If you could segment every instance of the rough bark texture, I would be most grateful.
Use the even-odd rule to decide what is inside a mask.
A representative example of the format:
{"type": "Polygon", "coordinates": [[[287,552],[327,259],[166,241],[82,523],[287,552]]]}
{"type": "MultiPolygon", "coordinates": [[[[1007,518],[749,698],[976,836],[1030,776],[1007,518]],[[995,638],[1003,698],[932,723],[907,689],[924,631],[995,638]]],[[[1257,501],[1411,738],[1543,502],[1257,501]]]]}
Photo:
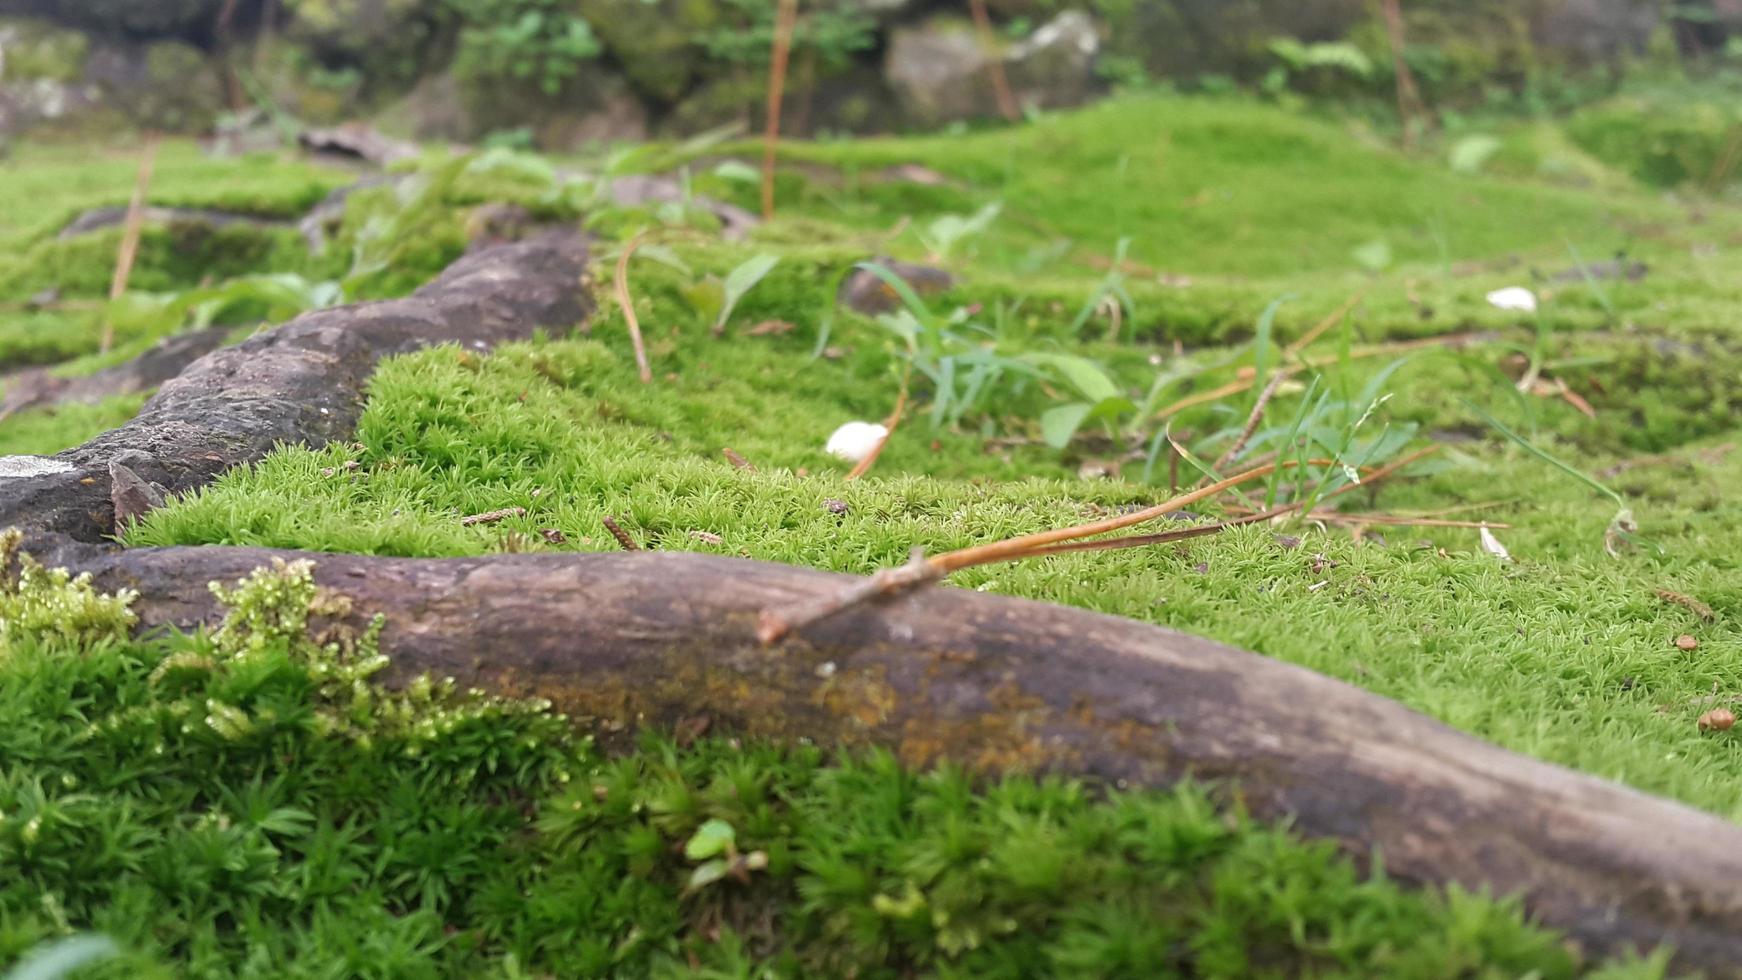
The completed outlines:
{"type": "Polygon", "coordinates": [[[582,238],[559,234],[484,251],[459,260],[434,281],[406,299],[316,311],[236,345],[206,354],[161,388],[133,421],[46,461],[0,458],[0,525],[59,532],[90,542],[113,532],[109,463],[120,462],[144,479],[178,493],[199,487],[229,468],[257,460],[279,443],[323,444],[350,436],[362,409],[364,385],[381,358],[444,342],[462,342],[482,350],[498,343],[529,338],[538,328],[565,328],[581,321],[590,310],[583,279],[587,250],[582,238]]]}
{"type": "Polygon", "coordinates": [[[150,390],[177,376],[194,361],[216,349],[234,328],[220,326],[185,332],[162,340],[133,360],[85,376],[68,378],[55,375],[45,369],[35,369],[20,373],[7,382],[4,396],[0,398],[0,420],[20,410],[48,405],[72,403],[95,404],[111,397],[150,390]]]}
{"type": "MultiPolygon", "coordinates": [[[[1183,777],[1230,781],[1252,812],[1341,843],[1360,857],[1379,849],[1388,871],[1403,878],[1524,894],[1533,913],[1601,954],[1671,942],[1679,949],[1679,965],[1731,976],[1742,959],[1742,829],[1714,816],[1496,748],[1380,697],[1292,665],[1138,622],[1023,600],[938,588],[847,611],[770,650],[754,641],[757,611],[842,589],[850,576],[681,552],[418,560],[311,554],[318,583],[353,599],[352,628],[381,612],[395,683],[425,671],[508,696],[540,696],[608,731],[646,723],[669,725],[701,714],[754,735],[889,747],[913,765],[951,758],[983,771],[1057,771],[1133,786],[1164,786],[1183,777]]],[[[109,551],[62,541],[36,547],[46,561],[92,571],[101,589],[135,588],[143,625],[189,627],[219,618],[206,581],[235,579],[289,552],[213,547],[109,551]]]]}

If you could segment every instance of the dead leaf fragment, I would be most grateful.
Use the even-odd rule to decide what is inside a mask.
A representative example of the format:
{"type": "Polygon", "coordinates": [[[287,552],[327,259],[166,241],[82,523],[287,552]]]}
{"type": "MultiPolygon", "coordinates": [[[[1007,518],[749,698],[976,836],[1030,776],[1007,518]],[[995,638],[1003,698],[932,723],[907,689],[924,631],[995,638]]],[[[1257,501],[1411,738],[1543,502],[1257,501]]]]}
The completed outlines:
{"type": "Polygon", "coordinates": [[[1674,646],[1683,651],[1691,651],[1696,650],[1699,644],[1697,638],[1689,634],[1682,634],[1673,641],[1674,646]]]}
{"type": "Polygon", "coordinates": [[[509,517],[525,516],[526,511],[523,507],[510,507],[497,510],[467,516],[462,518],[460,522],[461,526],[470,526],[495,523],[509,517]]]}
{"type": "Polygon", "coordinates": [[[1730,730],[1735,724],[1737,716],[1729,709],[1720,708],[1711,710],[1700,716],[1698,724],[1700,732],[1723,731],[1730,730]]]}
{"type": "Polygon", "coordinates": [[[744,332],[744,336],[765,336],[785,334],[795,329],[795,325],[789,321],[777,320],[766,320],[756,324],[744,332]]]}
{"type": "Polygon", "coordinates": [[[560,544],[566,542],[566,535],[561,531],[555,528],[542,528],[538,532],[546,542],[552,544],[560,544]]]}
{"type": "Polygon", "coordinates": [[[109,467],[111,482],[111,502],[114,509],[116,527],[121,528],[143,517],[151,511],[163,506],[166,499],[166,491],[164,487],[146,480],[122,463],[111,461],[109,467]]]}
{"type": "Polygon", "coordinates": [[[1715,621],[1717,617],[1715,612],[1710,606],[1694,597],[1667,589],[1656,589],[1656,595],[1664,601],[1683,606],[1691,611],[1701,619],[1710,622],[1715,621]]]}

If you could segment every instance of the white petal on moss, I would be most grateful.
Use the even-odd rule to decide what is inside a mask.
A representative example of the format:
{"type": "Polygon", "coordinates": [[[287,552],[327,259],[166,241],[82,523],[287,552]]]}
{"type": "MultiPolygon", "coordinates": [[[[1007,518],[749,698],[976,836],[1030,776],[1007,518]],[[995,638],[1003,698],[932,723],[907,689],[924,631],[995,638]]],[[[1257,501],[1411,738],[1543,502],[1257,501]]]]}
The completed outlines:
{"type": "Polygon", "coordinates": [[[1486,552],[1502,561],[1512,561],[1510,553],[1491,531],[1488,527],[1484,526],[1479,529],[1481,545],[1486,552]]]}
{"type": "Polygon", "coordinates": [[[1503,310],[1534,312],[1538,309],[1538,301],[1536,295],[1528,288],[1514,286],[1487,293],[1486,298],[1490,305],[1503,310]]]}
{"type": "Polygon", "coordinates": [[[853,463],[861,462],[888,434],[888,429],[881,424],[854,421],[843,424],[828,439],[825,449],[829,453],[853,463]]]}

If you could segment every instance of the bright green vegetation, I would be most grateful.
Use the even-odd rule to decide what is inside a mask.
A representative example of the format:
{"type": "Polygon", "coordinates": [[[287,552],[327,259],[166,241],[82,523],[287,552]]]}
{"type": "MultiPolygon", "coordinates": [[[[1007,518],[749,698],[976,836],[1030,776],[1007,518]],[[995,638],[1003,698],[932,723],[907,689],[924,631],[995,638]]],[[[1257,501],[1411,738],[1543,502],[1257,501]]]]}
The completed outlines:
{"type": "Polygon", "coordinates": [[[1524,925],[1515,907],[1461,894],[1415,896],[1384,880],[1364,880],[1330,852],[1220,812],[1197,790],[1099,797],[1072,783],[1015,778],[979,788],[955,771],[910,774],[880,754],[826,762],[820,751],[706,742],[684,748],[650,737],[632,757],[606,759],[535,707],[481,701],[434,684],[383,697],[365,683],[379,662],[367,634],[317,648],[306,636],[306,617],[321,601],[304,568],[269,569],[222,595],[233,611],[216,634],[145,644],[120,640],[125,611],[27,566],[21,586],[1,593],[0,743],[10,764],[1,777],[0,963],[71,927],[102,929],[131,953],[89,976],[357,976],[692,975],[903,975],[912,970],[966,976],[1346,973],[1350,975],[1572,975],[1572,959],[1551,937],[1524,925]],[[742,860],[745,884],[701,872],[742,860]],[[46,608],[59,630],[31,628],[46,608]]]}
{"type": "MultiPolygon", "coordinates": [[[[318,269],[359,296],[404,292],[459,251],[470,203],[513,199],[551,217],[586,212],[600,233],[599,312],[588,327],[483,354],[448,347],[389,361],[376,376],[355,445],[284,449],[149,517],[129,545],[231,543],[398,555],[613,549],[607,514],[649,548],[703,550],[861,573],[934,552],[1080,522],[1121,505],[1165,499],[1173,474],[1154,413],[1177,400],[1286,363],[1283,346],[1363,288],[1362,307],[1303,352],[1314,364],[1277,392],[1243,460],[1308,440],[1343,461],[1377,463],[1435,441],[1441,452],[1395,479],[1326,504],[1353,513],[1491,520],[1516,562],[1498,561],[1468,528],[1295,524],[1251,527],[1178,546],[1053,558],[961,572],[949,585],[1069,603],[1203,634],[1345,679],[1507,747],[1741,819],[1742,739],[1697,731],[1705,697],[1742,687],[1742,510],[1736,424],[1738,217],[1718,202],[1662,197],[1609,170],[1598,192],[1525,177],[1456,173],[1437,156],[1407,157],[1356,131],[1249,103],[1152,97],[949,140],[891,140],[790,147],[781,218],[744,243],[723,245],[685,208],[597,211],[585,186],[556,186],[541,161],[502,155],[469,170],[431,161],[428,199],[414,208],[361,197],[347,235],[382,213],[402,229],[373,270],[318,269]],[[960,281],[887,321],[829,312],[840,274],[873,254],[918,261],[934,251],[960,281]],[[909,367],[915,404],[869,477],[849,484],[822,445],[839,423],[886,416],[909,367]],[[657,229],[629,267],[656,381],[642,386],[608,285],[616,247],[643,224],[657,229]],[[1638,542],[1604,553],[1616,502],[1495,433],[1483,412],[1612,489],[1638,518],[1638,542]],[[1537,279],[1621,249],[1652,267],[1643,280],[1537,279]],[[713,336],[722,286],[757,256],[778,257],[713,336]],[[1513,386],[1531,363],[1590,402],[1597,417],[1513,386]],[[1472,346],[1365,355],[1365,344],[1480,331],[1472,346]],[[1485,292],[1528,284],[1544,298],[1540,317],[1490,308],[1485,292]],[[1058,450],[1057,412],[1076,403],[1095,407],[1058,450]],[[952,181],[924,187],[885,170],[920,163],[952,181]],[[462,528],[461,516],[516,505],[527,516],[462,528]],[[1693,596],[1714,611],[1710,622],[1658,590],[1693,596]],[[758,468],[737,470],[720,453],[729,446],[758,468]],[[1110,276],[1121,237],[1132,265],[1110,276]]],[[[407,975],[471,973],[821,975],[858,963],[870,975],[1563,975],[1589,969],[1491,897],[1400,891],[1310,844],[1218,811],[1199,788],[1107,798],[1098,789],[1015,780],[994,785],[792,748],[648,740],[637,753],[607,758],[537,714],[439,699],[379,711],[321,684],[294,623],[248,654],[222,635],[143,644],[78,637],[0,645],[0,749],[36,752],[0,779],[0,858],[29,872],[0,897],[0,961],[67,923],[114,934],[146,970],[407,975]],[[18,812],[57,807],[58,849],[22,850],[18,812]],[[684,893],[696,868],[761,852],[767,865],[684,893]],[[433,734],[418,720],[439,711],[484,711],[433,734]]],[[[1255,403],[1251,388],[1173,414],[1165,431],[1206,463],[1227,449],[1255,403]]],[[[0,423],[7,452],[68,445],[131,410],[123,402],[0,423]]],[[[689,151],[694,191],[752,204],[755,191],[714,147],[689,151]]],[[[1286,480],[1252,489],[1256,501],[1306,491],[1286,480]]]]}
{"type": "Polygon", "coordinates": [[[137,412],[144,399],[143,394],[109,398],[95,405],[73,404],[27,410],[7,419],[0,426],[0,455],[21,454],[50,454],[79,443],[131,419],[137,412]]]}

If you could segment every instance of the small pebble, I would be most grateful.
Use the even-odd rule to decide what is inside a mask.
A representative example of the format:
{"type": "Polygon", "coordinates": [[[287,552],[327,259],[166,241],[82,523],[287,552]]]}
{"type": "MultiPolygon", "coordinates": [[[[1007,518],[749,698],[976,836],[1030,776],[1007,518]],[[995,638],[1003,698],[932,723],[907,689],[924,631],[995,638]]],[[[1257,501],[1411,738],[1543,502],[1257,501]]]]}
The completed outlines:
{"type": "Polygon", "coordinates": [[[1729,709],[1719,708],[1707,712],[1698,719],[1698,727],[1701,732],[1716,731],[1727,731],[1735,725],[1736,719],[1735,714],[1729,709]]]}
{"type": "Polygon", "coordinates": [[[1684,634],[1679,636],[1673,641],[1675,646],[1682,651],[1692,651],[1698,648],[1698,640],[1692,635],[1684,634]]]}

